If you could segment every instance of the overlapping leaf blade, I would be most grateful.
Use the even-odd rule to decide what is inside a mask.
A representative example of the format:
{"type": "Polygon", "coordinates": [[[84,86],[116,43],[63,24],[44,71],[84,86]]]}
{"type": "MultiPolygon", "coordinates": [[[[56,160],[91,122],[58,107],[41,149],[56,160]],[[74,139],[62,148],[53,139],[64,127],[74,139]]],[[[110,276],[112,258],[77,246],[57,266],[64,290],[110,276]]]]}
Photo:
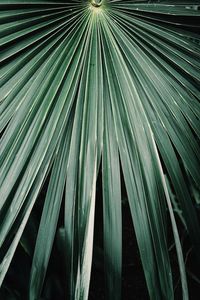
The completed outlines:
{"type": "Polygon", "coordinates": [[[0,76],[1,81],[0,108],[0,132],[4,131],[0,145],[0,242],[5,256],[1,256],[0,281],[3,281],[27,221],[50,167],[54,165],[45,202],[36,245],[31,276],[30,299],[40,297],[56,229],[61,202],[64,198],[64,220],[67,290],[68,299],[88,299],[92,258],[96,183],[101,158],[102,164],[104,223],[104,241],[107,299],[120,299],[121,263],[121,245],[120,160],[124,178],[143,267],[151,299],[173,299],[173,285],[167,244],[165,206],[169,208],[181,274],[183,298],[188,300],[188,294],[181,246],[164,176],[160,156],[181,206],[189,234],[198,254],[200,250],[200,230],[197,215],[182,171],[184,167],[199,186],[200,180],[199,170],[200,162],[199,150],[200,74],[200,36],[192,31],[198,29],[200,17],[198,1],[119,1],[105,0],[99,8],[93,7],[90,1],[80,1],[2,0],[0,4],[0,59],[1,63],[0,76]],[[41,247],[49,235],[49,245],[47,249],[41,247]],[[8,235],[14,238],[8,243],[4,243],[8,235]]]}

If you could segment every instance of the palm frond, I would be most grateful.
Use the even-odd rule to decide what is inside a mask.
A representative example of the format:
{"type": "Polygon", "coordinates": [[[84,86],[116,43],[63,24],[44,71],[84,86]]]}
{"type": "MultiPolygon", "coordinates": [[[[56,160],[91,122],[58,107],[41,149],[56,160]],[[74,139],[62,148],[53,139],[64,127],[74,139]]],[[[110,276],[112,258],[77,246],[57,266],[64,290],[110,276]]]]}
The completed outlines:
{"type": "Polygon", "coordinates": [[[121,185],[120,180],[122,170],[135,231],[149,293],[151,299],[174,299],[173,281],[168,249],[166,226],[166,206],[169,212],[176,248],[182,284],[183,299],[188,299],[188,291],[182,250],[168,186],[165,177],[167,176],[180,204],[187,229],[196,252],[200,252],[200,230],[198,217],[186,179],[188,173],[198,186],[200,182],[199,168],[200,164],[199,147],[200,126],[199,121],[200,103],[200,37],[198,33],[200,21],[199,1],[116,1],[112,0],[94,1],[97,5],[93,5],[91,1],[0,0],[0,86],[0,131],[2,135],[0,143],[0,243],[1,250],[0,283],[3,281],[23,232],[46,177],[50,173],[50,180],[45,200],[34,253],[30,278],[29,300],[40,298],[51,253],[62,203],[64,204],[64,244],[66,259],[67,299],[88,299],[92,260],[96,185],[97,177],[101,166],[103,187],[104,253],[107,299],[121,299],[122,239],[121,185]]]}

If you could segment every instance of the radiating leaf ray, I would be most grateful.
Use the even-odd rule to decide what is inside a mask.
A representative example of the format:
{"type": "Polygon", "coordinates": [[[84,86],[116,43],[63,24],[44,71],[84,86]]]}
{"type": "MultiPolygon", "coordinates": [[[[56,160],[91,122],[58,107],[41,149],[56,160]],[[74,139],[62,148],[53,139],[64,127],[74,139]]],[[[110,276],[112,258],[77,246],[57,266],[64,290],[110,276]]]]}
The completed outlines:
{"type": "MultiPolygon", "coordinates": [[[[130,40],[125,38],[127,37],[125,35],[122,39],[122,31],[120,36],[115,30],[115,34],[119,39],[121,43],[120,45],[123,45],[122,49],[126,54],[129,60],[130,64],[135,65],[133,70],[136,76],[140,76],[141,84],[144,80],[146,85],[148,85],[150,95],[152,90],[155,90],[150,97],[154,97],[156,99],[161,98],[157,107],[159,110],[159,115],[162,116],[161,119],[164,124],[168,128],[168,132],[174,144],[191,173],[194,179],[199,183],[199,175],[195,167],[198,163],[199,158],[198,155],[198,145],[195,140],[196,139],[191,139],[192,135],[189,127],[182,116],[177,109],[177,105],[175,99],[179,97],[177,94],[173,95],[174,93],[172,86],[167,86],[166,78],[164,78],[163,74],[154,62],[155,61],[149,59],[146,54],[140,53],[137,45],[132,46],[130,40]],[[132,54],[137,60],[138,64],[131,61],[132,54]],[[148,81],[150,77],[153,81],[154,86],[148,81]],[[166,117],[161,114],[166,111],[166,117]],[[187,149],[186,151],[183,146],[184,144],[187,149]],[[126,53],[123,49],[124,46],[126,49],[126,53]],[[187,138],[189,141],[182,141],[187,138]],[[137,72],[137,68],[142,69],[137,72]],[[193,157],[193,160],[189,159],[189,157],[193,157]],[[179,135],[180,143],[177,138],[179,135]],[[176,116],[177,120],[178,121],[173,117],[176,116]],[[168,117],[171,112],[170,118],[168,117]],[[170,122],[169,124],[168,119],[170,122]]],[[[151,105],[156,105],[156,101],[151,105]]],[[[116,27],[113,23],[113,29],[116,27]]],[[[198,129],[200,127],[197,125],[198,129]]],[[[195,120],[195,116],[193,119],[195,120]]]]}
{"type": "Polygon", "coordinates": [[[103,187],[103,205],[104,227],[104,253],[105,275],[106,275],[105,282],[107,289],[107,299],[113,299],[113,294],[115,291],[116,299],[121,299],[121,283],[122,261],[122,223],[121,200],[120,170],[118,147],[110,102],[110,98],[106,80],[104,80],[104,96],[107,100],[104,106],[104,116],[105,122],[103,151],[102,155],[103,187]]]}
{"type": "MultiPolygon", "coordinates": [[[[59,43],[64,37],[66,41],[66,35],[69,40],[70,38],[64,31],[64,35],[61,31],[61,34],[56,38],[54,37],[53,41],[45,46],[46,42],[35,49],[33,53],[30,53],[26,59],[30,59],[30,63],[27,63],[24,68],[20,68],[20,66],[25,64],[26,60],[22,59],[18,66],[16,74],[12,78],[10,73],[7,75],[11,77],[11,82],[8,81],[8,88],[5,84],[5,93],[4,93],[2,89],[2,96],[3,98],[8,89],[9,94],[4,100],[1,106],[2,112],[2,121],[4,124],[8,122],[7,111],[4,107],[11,109],[11,105],[8,106],[8,102],[14,101],[18,107],[19,110],[19,100],[23,101],[23,96],[22,98],[21,94],[25,88],[25,94],[26,92],[26,86],[29,85],[28,79],[32,77],[33,82],[34,76],[38,76],[39,79],[38,73],[43,74],[48,73],[47,68],[51,61],[54,59],[56,60],[56,54],[54,54],[56,48],[59,43]],[[19,82],[16,82],[16,78],[19,78],[19,82]],[[14,90],[9,90],[11,86],[14,90]],[[40,52],[36,55],[33,55],[38,52],[40,52]],[[40,48],[43,51],[39,51],[40,48]],[[27,81],[27,85],[25,84],[27,81]],[[16,93],[18,93],[17,95],[16,97],[16,93]],[[36,73],[36,75],[33,74],[36,73]]],[[[79,23],[78,30],[82,25],[83,21],[79,23]]],[[[72,27],[70,25],[69,29],[72,27]]]]}
{"type": "MultiPolygon", "coordinates": [[[[147,135],[142,137],[146,129],[148,133],[148,127],[144,128],[142,133],[141,128],[140,122],[139,115],[135,115],[130,118],[130,124],[127,123],[126,126],[128,126],[130,131],[132,130],[136,136],[137,143],[137,147],[139,147],[139,152],[135,145],[135,152],[137,159],[132,158],[132,161],[126,162],[128,155],[124,156],[125,151],[129,152],[129,157],[131,156],[130,151],[130,144],[125,147],[129,147],[129,148],[124,148],[126,144],[125,139],[128,141],[126,137],[127,131],[123,132],[124,125],[121,124],[120,128],[121,128],[120,136],[119,140],[122,139],[122,143],[121,146],[123,150],[120,151],[120,155],[122,160],[122,166],[124,173],[125,179],[125,183],[127,183],[128,178],[135,178],[135,188],[132,183],[126,185],[131,208],[133,216],[133,220],[136,231],[136,235],[138,239],[139,247],[141,252],[141,256],[144,266],[146,263],[145,258],[149,253],[151,248],[144,250],[141,245],[144,244],[144,240],[149,240],[147,244],[152,245],[152,260],[154,260],[154,251],[156,252],[156,256],[158,265],[158,278],[152,279],[149,276],[148,272],[151,274],[156,274],[156,270],[151,270],[153,263],[144,267],[146,271],[145,274],[151,297],[164,297],[168,298],[172,297],[173,292],[172,287],[167,286],[171,281],[169,273],[171,273],[168,260],[168,267],[166,264],[167,260],[167,253],[164,254],[165,245],[166,241],[162,239],[163,235],[162,230],[163,225],[156,223],[162,220],[161,214],[159,218],[159,193],[164,193],[158,188],[157,193],[155,189],[152,190],[152,186],[156,184],[151,182],[152,177],[159,181],[159,174],[157,175],[143,174],[143,168],[153,173],[153,167],[156,172],[156,165],[151,167],[145,167],[146,163],[151,164],[151,155],[149,152],[149,162],[148,159],[148,148],[153,147],[151,137],[150,131],[147,135]],[[144,196],[144,201],[143,205],[146,205],[149,217],[152,220],[150,225],[146,220],[146,226],[144,230],[146,234],[145,239],[143,236],[144,232],[141,232],[141,228],[137,228],[137,224],[138,214],[140,215],[140,219],[147,214],[145,211],[145,206],[144,206],[139,209],[135,203],[144,196]],[[128,166],[130,166],[135,162],[140,160],[140,154],[143,153],[142,157],[145,157],[145,161],[141,161],[141,165],[133,165],[132,170],[133,174],[127,172],[128,166]],[[151,196],[153,200],[156,196],[158,200],[157,208],[155,208],[153,203],[151,200],[151,196]],[[137,120],[137,127],[132,127],[131,120],[137,120]],[[158,296],[153,292],[156,290],[160,290],[161,294],[162,295],[158,296]],[[147,143],[148,147],[144,149],[144,142],[145,138],[147,143]],[[142,145],[139,145],[139,139],[142,138],[142,145]],[[163,270],[161,271],[162,267],[160,263],[163,259],[163,270]],[[136,196],[138,192],[143,190],[143,193],[136,196]],[[131,195],[135,195],[137,200],[134,200],[131,195]],[[169,294],[164,296],[166,289],[169,294]],[[157,284],[160,284],[160,287],[155,288],[157,284]],[[163,278],[164,273],[166,274],[166,278],[163,278]],[[138,133],[141,138],[137,137],[138,133]],[[142,180],[144,185],[142,188],[142,180]],[[153,223],[153,219],[155,220],[155,224],[153,223]],[[134,172],[138,169],[137,173],[134,172]],[[149,238],[148,235],[148,230],[149,232],[149,238]],[[151,202],[148,204],[149,200],[151,202]],[[163,272],[164,268],[166,270],[163,272]]],[[[123,94],[125,91],[123,90],[117,92],[121,94],[121,101],[125,107],[129,104],[124,102],[128,99],[127,91],[125,98],[123,94]]],[[[117,66],[121,65],[122,70],[123,68],[122,62],[120,65],[120,56],[116,57],[116,62],[113,61],[113,65],[117,66]]],[[[127,116],[132,113],[134,114],[134,110],[129,107],[126,112],[127,116]]],[[[133,94],[132,97],[134,97],[135,105],[137,105],[137,94],[133,94]]],[[[122,78],[117,76],[120,73],[116,71],[116,74],[119,84],[122,78]]],[[[109,40],[112,41],[112,46],[114,42],[112,38],[111,34],[109,34],[109,40]]],[[[146,118],[143,110],[140,110],[140,114],[143,115],[143,118],[146,118]]],[[[113,85],[110,89],[112,92],[117,89],[113,85]]],[[[112,52],[111,57],[113,58],[116,54],[112,52]]],[[[130,88],[130,92],[134,91],[134,87],[130,88]]],[[[187,294],[185,285],[183,292],[187,294]]],[[[114,77],[109,74],[108,79],[114,77]]],[[[120,120],[118,117],[117,123],[120,124],[120,120]]],[[[143,224],[146,218],[147,217],[143,217],[143,224]]],[[[124,72],[126,72],[125,65],[124,67],[124,72]]],[[[138,105],[137,110],[141,109],[138,105]]],[[[133,139],[132,146],[135,144],[133,139]]],[[[121,88],[125,85],[122,83],[121,88]]],[[[117,96],[113,96],[114,100],[117,96]]],[[[143,125],[147,123],[143,121],[143,125]]],[[[118,49],[115,49],[117,53],[118,49]]],[[[120,112],[122,109],[120,106],[120,112]]],[[[129,134],[129,140],[130,138],[130,132],[129,134]]],[[[119,94],[118,97],[119,100],[119,94]]]]}
{"type": "Polygon", "coordinates": [[[90,38],[91,30],[91,22],[89,22],[88,29],[85,34],[85,40],[83,60],[82,63],[83,67],[79,88],[77,95],[76,107],[72,135],[72,139],[70,147],[69,160],[67,168],[68,169],[67,174],[65,202],[65,228],[66,242],[67,264],[68,292],[69,299],[74,299],[76,293],[79,293],[77,283],[80,279],[79,277],[80,257],[82,254],[79,248],[79,237],[78,210],[77,201],[78,195],[77,186],[78,176],[80,148],[81,130],[81,126],[83,118],[84,100],[85,100],[84,96],[87,85],[87,74],[86,59],[89,47],[90,38]]]}
{"type": "Polygon", "coordinates": [[[71,128],[72,127],[68,126],[67,131],[64,132],[62,138],[55,160],[51,175],[50,181],[46,197],[42,215],[39,229],[37,238],[33,260],[32,265],[32,270],[30,282],[30,299],[35,299],[39,298],[41,293],[51,251],[55,235],[57,224],[64,188],[66,177],[68,155],[70,138],[71,136],[71,128]]]}
{"type": "Polygon", "coordinates": [[[107,299],[121,299],[122,236],[121,195],[120,179],[124,177],[132,218],[150,298],[155,299],[174,299],[173,283],[168,250],[166,206],[169,213],[177,254],[184,300],[188,299],[188,292],[183,255],[178,231],[165,177],[167,177],[180,205],[186,227],[197,254],[200,250],[200,230],[198,217],[188,185],[187,176],[191,176],[198,186],[200,182],[199,168],[200,164],[199,147],[200,125],[199,121],[200,103],[200,37],[198,32],[200,13],[198,1],[144,0],[104,0],[97,4],[87,0],[62,1],[40,0],[0,0],[0,131],[2,135],[0,144],[0,244],[3,250],[0,254],[0,285],[3,282],[27,222],[46,177],[51,174],[43,209],[33,260],[29,293],[30,300],[42,297],[43,286],[56,232],[62,201],[64,201],[64,245],[66,277],[66,299],[88,300],[92,262],[97,173],[102,175],[103,191],[103,222],[104,258],[107,299]]]}
{"type": "MultiPolygon", "coordinates": [[[[69,77],[69,81],[66,81],[65,87],[61,90],[61,93],[58,99],[59,99],[57,106],[59,109],[55,109],[54,111],[55,117],[52,117],[50,122],[47,127],[43,129],[47,133],[43,135],[43,140],[48,138],[50,143],[51,139],[52,138],[50,138],[53,133],[52,129],[54,128],[55,131],[56,125],[56,114],[58,119],[60,117],[59,116],[63,109],[63,105],[65,105],[65,110],[67,114],[68,111],[68,115],[73,102],[73,98],[72,96],[71,100],[69,96],[70,101],[63,101],[66,97],[69,91],[73,86],[71,86],[71,81],[74,77],[75,79],[77,66],[76,64],[72,66],[70,71],[68,75],[69,77]],[[47,132],[51,132],[50,136],[47,132]]],[[[27,171],[23,176],[26,183],[27,178],[27,174],[29,174],[28,179],[29,177],[32,182],[34,177],[32,177],[34,173],[34,169],[38,169],[38,165],[33,160],[31,165],[35,165],[33,169],[28,165],[27,171]]],[[[17,209],[18,205],[20,205],[23,203],[20,199],[18,194],[17,192],[16,196],[13,201],[11,214],[15,219],[16,215],[12,212],[14,212],[14,205],[17,205],[15,209],[17,209]]],[[[40,154],[41,149],[47,149],[48,145],[48,143],[42,143],[42,141],[40,141],[40,147],[38,147],[35,156],[36,162],[38,158],[37,153],[39,152],[40,154]]],[[[13,222],[11,218],[9,218],[9,213],[7,217],[9,221],[8,223],[5,218],[4,223],[7,229],[4,229],[3,225],[2,227],[2,232],[6,230],[7,231],[9,227],[7,226],[11,226],[12,222],[13,222]]],[[[61,78],[59,78],[60,74],[58,72],[57,77],[60,82],[60,85],[64,77],[65,73],[62,74],[61,78]]],[[[57,91],[55,89],[53,95],[51,89],[49,92],[52,98],[56,95],[57,91]]],[[[80,51],[75,55],[78,55],[77,60],[78,62],[81,55],[81,48],[80,51]]],[[[8,194],[10,189],[11,191],[11,186],[9,186],[9,187],[5,185],[5,187],[8,194]]],[[[23,194],[19,188],[19,193],[20,193],[23,198],[24,196],[24,191],[23,194]]],[[[61,71],[65,69],[65,65],[63,65],[61,69],[61,71]]],[[[2,241],[4,238],[4,234],[1,235],[2,241]]],[[[24,186],[24,181],[22,181],[21,185],[24,186]]],[[[44,118],[43,114],[41,112],[41,117],[44,118]]],[[[31,147],[31,142],[30,145],[28,143],[27,146],[31,147]]],[[[64,59],[68,60],[68,56],[64,59]]],[[[24,147],[22,147],[22,151],[24,151],[24,147]]],[[[19,172],[19,168],[17,168],[17,172],[19,172]]],[[[3,185],[2,188],[2,193],[4,192],[3,189],[3,185]]],[[[76,77],[76,81],[78,82],[78,80],[76,77]]],[[[55,85],[56,89],[58,85],[55,85]]],[[[52,86],[53,90],[55,86],[52,86]]],[[[29,139],[30,139],[29,135],[27,135],[29,139]]],[[[42,124],[39,123],[40,127],[42,124]]],[[[72,94],[74,97],[75,95],[73,95],[74,92],[72,94]]],[[[67,115],[66,113],[65,120],[67,115]]],[[[69,51],[69,55],[71,54],[69,51]]],[[[70,66],[70,62],[69,60],[69,64],[70,66]]],[[[19,163],[19,161],[17,162],[15,163],[19,163]]],[[[49,100],[48,97],[47,100],[49,100]]],[[[64,56],[64,51],[63,54],[64,56]]]]}

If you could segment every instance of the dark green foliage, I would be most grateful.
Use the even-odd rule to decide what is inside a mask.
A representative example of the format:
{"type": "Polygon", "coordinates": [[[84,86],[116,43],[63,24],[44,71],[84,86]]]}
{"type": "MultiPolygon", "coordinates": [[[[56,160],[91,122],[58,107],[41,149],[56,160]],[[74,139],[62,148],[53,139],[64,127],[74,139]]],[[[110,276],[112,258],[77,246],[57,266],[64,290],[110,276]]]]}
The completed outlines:
{"type": "MultiPolygon", "coordinates": [[[[106,0],[100,1],[0,0],[0,86],[0,131],[2,135],[0,143],[0,283],[2,283],[10,265],[18,244],[28,261],[25,276],[27,280],[26,295],[30,300],[39,299],[44,288],[47,297],[88,300],[92,261],[96,198],[96,183],[98,174],[102,171],[103,219],[103,236],[106,290],[107,299],[121,299],[122,255],[122,237],[121,178],[123,178],[149,295],[151,299],[174,299],[174,287],[169,253],[168,226],[172,230],[179,268],[183,299],[188,299],[188,291],[183,254],[175,214],[177,208],[196,253],[200,253],[200,229],[195,200],[192,187],[198,187],[200,182],[200,148],[199,144],[200,82],[200,5],[199,1],[128,1],[106,0]],[[51,272],[48,268],[52,251],[60,255],[52,254],[51,259],[62,265],[63,281],[58,280],[58,269],[51,272]],[[48,182],[47,190],[39,205],[37,200],[48,173],[50,178],[48,182]],[[35,220],[31,211],[38,205],[40,211],[35,220]],[[28,221],[29,237],[22,235],[28,221]],[[55,289],[59,295],[55,296],[55,289]]],[[[17,299],[17,292],[8,290],[3,284],[3,293],[8,293],[10,298],[17,299]]]]}

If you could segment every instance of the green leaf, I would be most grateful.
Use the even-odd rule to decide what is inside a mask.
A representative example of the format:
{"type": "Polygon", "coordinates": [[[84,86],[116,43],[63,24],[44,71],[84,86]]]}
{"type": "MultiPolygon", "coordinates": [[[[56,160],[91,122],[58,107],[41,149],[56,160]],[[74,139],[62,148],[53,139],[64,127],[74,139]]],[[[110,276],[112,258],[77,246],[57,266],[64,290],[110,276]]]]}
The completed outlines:
{"type": "Polygon", "coordinates": [[[104,116],[105,120],[104,139],[104,143],[102,156],[103,186],[103,205],[104,227],[104,256],[106,277],[105,281],[107,289],[107,298],[112,300],[115,293],[115,299],[121,299],[121,280],[122,258],[122,223],[121,200],[120,168],[119,160],[119,156],[113,116],[111,112],[110,98],[106,84],[106,80],[104,80],[104,96],[107,100],[105,107],[105,111],[104,116]]]}
{"type": "Polygon", "coordinates": [[[200,133],[199,113],[200,109],[200,41],[199,30],[200,18],[199,1],[163,0],[158,1],[106,0],[99,1],[79,0],[70,1],[30,0],[2,0],[0,4],[0,136],[0,284],[4,280],[25,227],[47,176],[51,174],[44,202],[33,258],[30,280],[29,299],[37,299],[41,296],[59,219],[63,221],[63,251],[65,255],[66,285],[66,299],[88,299],[91,273],[95,216],[95,198],[97,177],[102,175],[103,191],[103,226],[105,285],[107,299],[121,299],[122,242],[121,181],[122,176],[125,184],[135,232],[150,299],[174,299],[174,290],[168,248],[167,208],[175,243],[182,287],[183,299],[189,299],[182,248],[170,197],[172,189],[182,213],[184,223],[197,255],[200,250],[200,226],[191,188],[187,184],[193,180],[199,187],[200,147],[199,139],[200,133]]]}

